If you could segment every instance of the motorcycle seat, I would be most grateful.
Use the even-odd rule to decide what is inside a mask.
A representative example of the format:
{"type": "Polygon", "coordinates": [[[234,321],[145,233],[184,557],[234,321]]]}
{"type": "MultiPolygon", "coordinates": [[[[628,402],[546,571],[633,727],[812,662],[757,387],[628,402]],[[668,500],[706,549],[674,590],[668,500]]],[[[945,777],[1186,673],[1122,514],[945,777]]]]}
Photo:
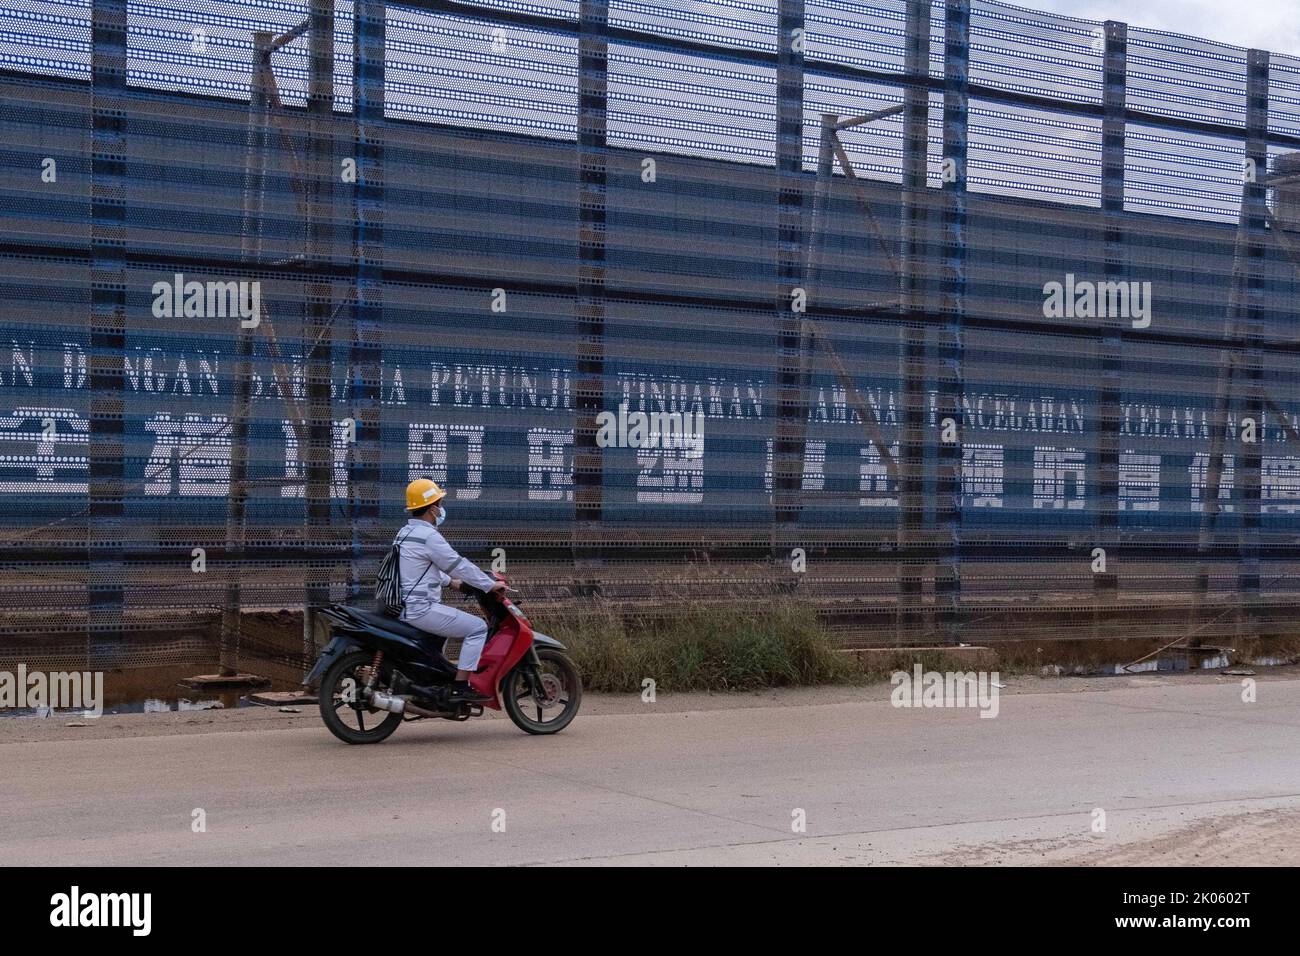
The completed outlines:
{"type": "Polygon", "coordinates": [[[345,625],[385,632],[411,641],[421,648],[429,658],[428,662],[434,671],[449,677],[455,674],[456,668],[441,652],[446,638],[431,634],[389,615],[340,604],[329,607],[328,614],[345,625]]]}
{"type": "Polygon", "coordinates": [[[348,616],[359,622],[371,627],[382,630],[419,642],[442,641],[446,639],[439,636],[420,629],[399,619],[385,614],[368,611],[353,607],[344,608],[348,616]]]}

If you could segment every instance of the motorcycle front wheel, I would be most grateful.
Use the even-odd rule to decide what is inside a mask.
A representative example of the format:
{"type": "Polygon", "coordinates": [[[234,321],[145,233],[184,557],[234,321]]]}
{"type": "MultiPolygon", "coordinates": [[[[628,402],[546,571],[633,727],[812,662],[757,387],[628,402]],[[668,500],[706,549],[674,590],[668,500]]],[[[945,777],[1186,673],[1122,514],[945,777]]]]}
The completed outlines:
{"type": "Polygon", "coordinates": [[[576,667],[564,652],[549,647],[535,648],[541,666],[539,671],[531,654],[525,657],[507,676],[502,685],[503,706],[511,720],[526,733],[539,735],[554,734],[565,728],[576,715],[582,699],[582,684],[576,667]]]}
{"type": "MultiPolygon", "coordinates": [[[[327,669],[320,682],[319,703],[322,719],[329,730],[338,738],[350,744],[378,743],[390,736],[402,722],[403,715],[370,707],[363,699],[363,691],[370,679],[373,653],[365,651],[353,651],[342,656],[327,669]]],[[[385,689],[389,684],[390,668],[381,664],[381,673],[375,685],[376,689],[385,689]]]]}

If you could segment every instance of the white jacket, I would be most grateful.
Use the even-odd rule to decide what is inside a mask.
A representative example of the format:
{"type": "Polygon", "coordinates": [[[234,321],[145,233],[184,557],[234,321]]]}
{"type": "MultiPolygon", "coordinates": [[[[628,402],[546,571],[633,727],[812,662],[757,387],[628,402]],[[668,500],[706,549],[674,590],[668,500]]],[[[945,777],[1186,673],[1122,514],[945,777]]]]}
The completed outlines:
{"type": "Polygon", "coordinates": [[[454,576],[481,590],[489,590],[497,581],[457,553],[432,524],[420,519],[411,519],[396,535],[394,543],[399,545],[401,557],[400,564],[401,587],[408,612],[414,612],[432,603],[441,602],[441,592],[454,576]]]}

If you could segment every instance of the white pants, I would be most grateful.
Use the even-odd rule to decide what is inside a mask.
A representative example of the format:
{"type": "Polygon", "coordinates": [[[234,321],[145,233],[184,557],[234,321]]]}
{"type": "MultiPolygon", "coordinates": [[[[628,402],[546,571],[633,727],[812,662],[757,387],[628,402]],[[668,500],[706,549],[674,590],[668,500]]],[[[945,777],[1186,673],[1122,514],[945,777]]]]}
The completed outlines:
{"type": "Polygon", "coordinates": [[[487,622],[481,618],[439,603],[432,602],[412,607],[408,605],[403,615],[403,621],[432,635],[449,639],[460,638],[463,642],[457,664],[459,670],[472,671],[476,668],[487,637],[487,622]]]}

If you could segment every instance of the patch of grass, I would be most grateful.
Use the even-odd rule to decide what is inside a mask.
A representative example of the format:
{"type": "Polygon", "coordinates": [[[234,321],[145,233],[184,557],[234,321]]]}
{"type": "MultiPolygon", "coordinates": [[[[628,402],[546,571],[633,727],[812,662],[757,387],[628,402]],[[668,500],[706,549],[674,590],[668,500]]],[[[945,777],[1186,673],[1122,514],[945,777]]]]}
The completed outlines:
{"type": "Polygon", "coordinates": [[[666,617],[627,619],[599,601],[556,615],[548,615],[548,632],[568,646],[589,690],[613,692],[640,692],[644,678],[654,679],[658,691],[743,690],[767,687],[857,682],[863,671],[851,657],[838,651],[838,642],[823,631],[811,609],[788,603],[760,608],[752,605],[696,607],[666,617]]]}
{"type": "MultiPolygon", "coordinates": [[[[785,599],[765,603],[737,598],[683,606],[665,600],[662,614],[626,610],[596,599],[580,604],[553,605],[544,612],[545,630],[567,645],[589,690],[639,694],[644,678],[654,679],[658,691],[716,691],[833,684],[862,684],[888,680],[895,671],[910,672],[918,662],[924,671],[953,672],[996,670],[1003,675],[1040,674],[1046,665],[1060,665],[1065,672],[1095,673],[1111,665],[1136,660],[1165,642],[1157,639],[1063,640],[1048,635],[1039,640],[994,641],[983,654],[949,652],[942,648],[902,648],[860,654],[844,652],[842,637],[828,634],[819,623],[814,607],[785,599]]],[[[1245,662],[1260,654],[1294,660],[1300,656],[1300,637],[1272,636],[1238,643],[1233,662],[1245,662]]]]}

